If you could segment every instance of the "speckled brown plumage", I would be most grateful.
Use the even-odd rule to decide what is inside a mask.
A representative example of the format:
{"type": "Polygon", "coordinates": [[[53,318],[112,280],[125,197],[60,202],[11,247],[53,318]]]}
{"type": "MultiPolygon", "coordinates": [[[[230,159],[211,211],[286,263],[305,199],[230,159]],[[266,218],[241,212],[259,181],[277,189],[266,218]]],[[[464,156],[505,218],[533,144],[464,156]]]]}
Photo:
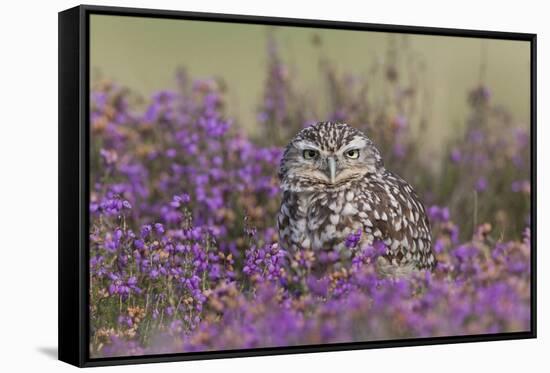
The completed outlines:
{"type": "Polygon", "coordinates": [[[279,173],[283,195],[278,221],[280,243],[290,251],[306,249],[346,251],[345,241],[349,234],[362,231],[360,245],[371,244],[376,240],[384,242],[387,248],[386,255],[377,264],[382,273],[394,276],[407,275],[416,270],[432,269],[436,262],[432,251],[430,226],[425,209],[417,194],[407,182],[384,167],[379,151],[363,133],[343,123],[321,122],[301,131],[288,145],[282,159],[279,173]]]}

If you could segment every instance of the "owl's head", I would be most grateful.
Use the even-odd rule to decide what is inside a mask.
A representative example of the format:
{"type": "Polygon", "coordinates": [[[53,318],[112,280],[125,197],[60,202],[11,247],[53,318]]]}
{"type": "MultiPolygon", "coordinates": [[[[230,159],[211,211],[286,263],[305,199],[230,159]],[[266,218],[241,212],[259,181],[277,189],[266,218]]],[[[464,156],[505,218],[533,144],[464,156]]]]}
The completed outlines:
{"type": "Polygon", "coordinates": [[[279,174],[283,190],[296,189],[306,190],[315,186],[336,187],[354,179],[360,178],[369,173],[377,173],[383,169],[383,163],[379,152],[370,139],[360,131],[344,123],[326,122],[320,122],[300,131],[290,142],[287,146],[280,164],[279,174]]]}

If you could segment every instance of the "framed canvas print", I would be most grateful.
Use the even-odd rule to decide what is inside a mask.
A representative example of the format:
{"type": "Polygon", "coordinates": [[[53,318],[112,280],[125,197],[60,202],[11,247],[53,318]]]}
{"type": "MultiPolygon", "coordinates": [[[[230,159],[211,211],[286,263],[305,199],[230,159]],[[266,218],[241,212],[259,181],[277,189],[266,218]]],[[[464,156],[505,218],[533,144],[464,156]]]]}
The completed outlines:
{"type": "Polygon", "coordinates": [[[59,359],[78,366],[90,366],[528,338],[536,337],[535,215],[536,35],[528,34],[122,8],[80,6],[59,13],[59,359]]]}

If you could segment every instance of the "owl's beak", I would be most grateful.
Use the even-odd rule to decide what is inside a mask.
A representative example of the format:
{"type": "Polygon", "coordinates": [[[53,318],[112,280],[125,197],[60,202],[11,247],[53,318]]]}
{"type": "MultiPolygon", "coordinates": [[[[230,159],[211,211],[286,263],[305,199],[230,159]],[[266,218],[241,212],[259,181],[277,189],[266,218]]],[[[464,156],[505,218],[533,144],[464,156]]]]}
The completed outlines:
{"type": "Polygon", "coordinates": [[[328,169],[331,183],[333,183],[335,182],[336,172],[336,162],[334,158],[335,157],[328,157],[328,169]]]}

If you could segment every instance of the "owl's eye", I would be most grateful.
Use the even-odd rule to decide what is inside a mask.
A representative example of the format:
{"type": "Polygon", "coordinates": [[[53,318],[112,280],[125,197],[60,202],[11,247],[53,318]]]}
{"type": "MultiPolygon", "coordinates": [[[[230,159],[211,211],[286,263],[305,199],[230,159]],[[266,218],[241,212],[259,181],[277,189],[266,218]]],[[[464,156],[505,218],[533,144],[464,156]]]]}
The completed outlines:
{"type": "Polygon", "coordinates": [[[311,149],[307,149],[303,151],[303,155],[304,159],[309,160],[311,160],[317,157],[318,153],[316,150],[311,149]]]}
{"type": "Polygon", "coordinates": [[[358,149],[352,149],[345,152],[345,156],[350,159],[357,159],[359,157],[359,153],[360,154],[358,149]]]}

